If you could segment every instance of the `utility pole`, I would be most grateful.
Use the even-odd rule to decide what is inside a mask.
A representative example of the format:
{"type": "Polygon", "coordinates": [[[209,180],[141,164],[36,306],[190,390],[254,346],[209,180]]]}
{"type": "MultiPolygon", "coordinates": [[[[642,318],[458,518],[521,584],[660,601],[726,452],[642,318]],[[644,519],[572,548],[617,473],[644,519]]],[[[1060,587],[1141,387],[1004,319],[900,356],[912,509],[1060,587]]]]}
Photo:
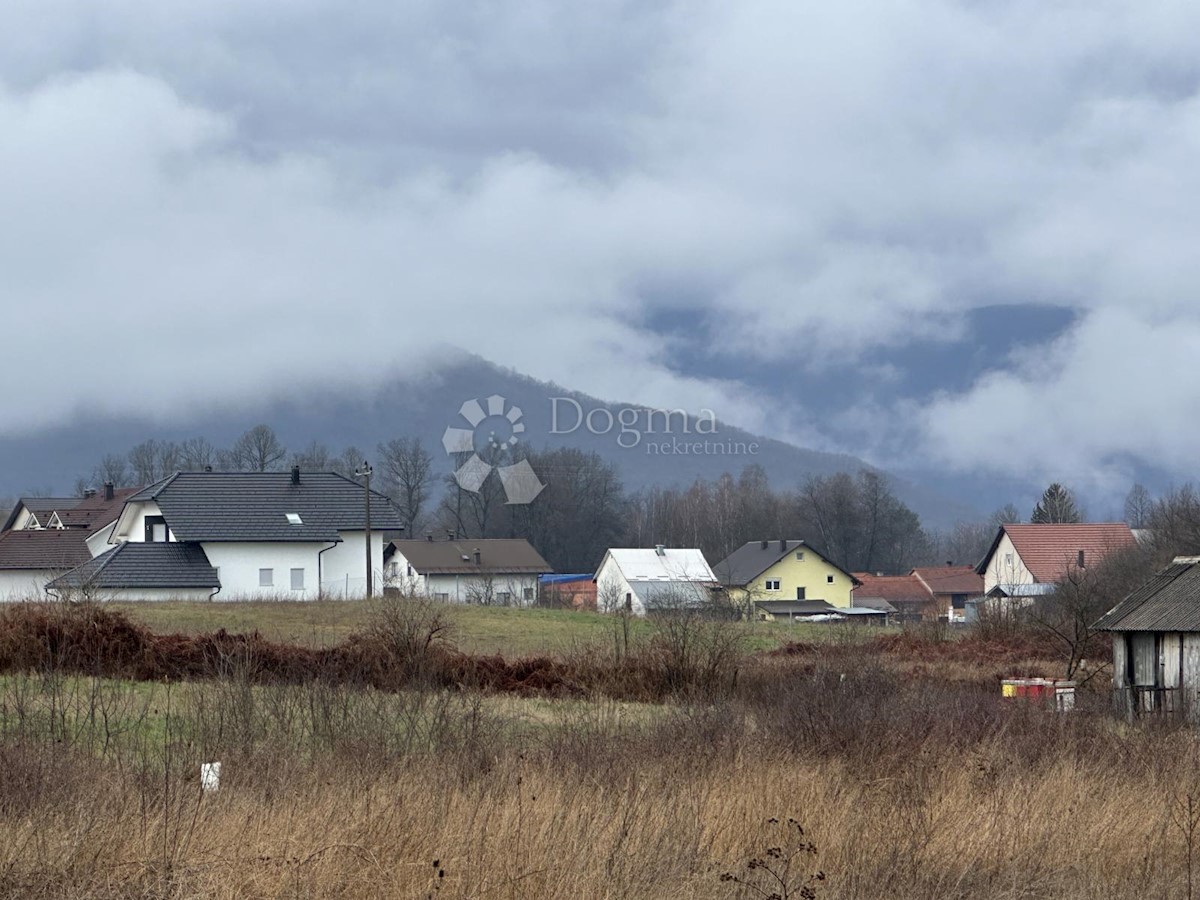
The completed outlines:
{"type": "Polygon", "coordinates": [[[368,462],[364,460],[362,466],[355,470],[355,476],[364,477],[365,512],[366,562],[366,596],[369,598],[373,596],[372,530],[371,532],[370,478],[373,470],[368,462]]]}

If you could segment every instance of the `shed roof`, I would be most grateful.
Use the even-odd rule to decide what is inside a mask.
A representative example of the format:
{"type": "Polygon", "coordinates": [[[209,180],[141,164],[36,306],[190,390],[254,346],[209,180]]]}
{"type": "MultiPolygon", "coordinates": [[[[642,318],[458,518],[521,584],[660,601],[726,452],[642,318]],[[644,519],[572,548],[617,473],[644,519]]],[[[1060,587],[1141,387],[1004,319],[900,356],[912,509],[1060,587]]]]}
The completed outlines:
{"type": "Polygon", "coordinates": [[[822,600],[761,600],[755,602],[755,606],[764,611],[773,614],[804,615],[815,615],[835,613],[840,613],[844,611],[822,600]]]}
{"type": "Polygon", "coordinates": [[[221,586],[216,572],[198,542],[125,542],[50,582],[46,587],[56,590],[86,587],[97,589],[148,588],[216,588],[221,586]]]}
{"type": "Polygon", "coordinates": [[[1069,567],[1075,565],[1080,551],[1084,551],[1085,565],[1093,565],[1112,552],[1136,546],[1136,539],[1126,523],[1085,523],[1081,524],[1007,524],[1000,526],[988,552],[976,568],[977,574],[984,575],[1004,535],[1008,535],[1025,566],[1038,582],[1057,582],[1063,578],[1069,567]]]}
{"type": "MultiPolygon", "coordinates": [[[[293,484],[291,472],[178,472],[129,496],[127,504],[154,500],[178,541],[338,541],[340,531],[365,529],[365,505],[363,485],[335,472],[301,473],[299,484],[293,484]],[[290,524],[289,513],[300,516],[300,524],[290,524]]],[[[371,525],[378,530],[400,529],[405,526],[398,510],[386,495],[371,491],[371,525]]]]}
{"type": "Polygon", "coordinates": [[[552,568],[527,540],[520,539],[434,540],[393,540],[389,546],[399,553],[420,575],[441,574],[539,574],[553,572],[552,568]],[[473,562],[476,549],[480,552],[480,564],[473,562]]]}
{"type": "Polygon", "coordinates": [[[1094,628],[1105,631],[1200,632],[1200,564],[1194,561],[1176,560],[1130,594],[1096,622],[1094,628]]]}

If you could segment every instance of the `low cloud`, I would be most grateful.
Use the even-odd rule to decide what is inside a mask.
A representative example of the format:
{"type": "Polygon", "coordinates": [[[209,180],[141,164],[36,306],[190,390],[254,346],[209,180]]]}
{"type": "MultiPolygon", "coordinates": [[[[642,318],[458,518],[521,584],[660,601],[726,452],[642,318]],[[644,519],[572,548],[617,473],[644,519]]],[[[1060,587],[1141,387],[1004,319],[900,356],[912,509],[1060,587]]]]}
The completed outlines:
{"type": "Polygon", "coordinates": [[[7,200],[0,252],[9,371],[25,375],[0,412],[0,432],[18,433],[60,422],[82,408],[176,416],[194,404],[243,403],[302,384],[362,384],[437,365],[447,344],[606,398],[711,410],[735,423],[900,464],[920,459],[1036,477],[1066,465],[1098,482],[1121,480],[1131,459],[1186,473],[1200,393],[1185,376],[1200,334],[1196,305],[1200,128],[1200,10],[1185,5],[841,4],[815,9],[764,0],[742,4],[604,3],[585,9],[538,2],[506,10],[477,4],[367,3],[354,11],[320,0],[290,7],[250,2],[184,3],[157,12],[129,2],[16,5],[0,43],[0,188],[7,200]],[[1060,304],[1077,312],[1071,329],[1058,336],[1034,334],[963,391],[889,396],[888,352],[922,342],[970,342],[969,313],[976,305],[1060,304]],[[706,377],[679,371],[653,313],[670,308],[707,338],[715,364],[706,377]],[[806,372],[862,380],[861,410],[826,410],[802,389],[806,372]],[[777,392],[721,376],[720,360],[753,360],[791,390],[785,415],[777,392]]]}

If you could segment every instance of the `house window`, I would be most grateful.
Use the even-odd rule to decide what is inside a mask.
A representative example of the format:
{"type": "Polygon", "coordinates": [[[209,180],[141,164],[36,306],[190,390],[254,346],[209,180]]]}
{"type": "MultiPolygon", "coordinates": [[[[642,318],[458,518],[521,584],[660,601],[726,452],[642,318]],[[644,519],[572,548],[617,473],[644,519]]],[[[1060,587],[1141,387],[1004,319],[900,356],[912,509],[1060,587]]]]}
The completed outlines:
{"type": "Polygon", "coordinates": [[[804,561],[804,551],[796,551],[795,557],[797,561],[804,561]]]}
{"type": "Polygon", "coordinates": [[[805,595],[806,591],[805,587],[796,587],[796,600],[802,600],[806,599],[805,595]]]}
{"type": "Polygon", "coordinates": [[[291,568],[290,573],[290,585],[292,590],[303,590],[305,586],[304,582],[305,568],[291,568]]]}
{"type": "Polygon", "coordinates": [[[770,591],[779,591],[781,583],[779,579],[769,579],[765,581],[765,590],[770,591]]]}
{"type": "Polygon", "coordinates": [[[523,599],[527,601],[534,599],[534,589],[528,587],[523,589],[523,599]]]}
{"type": "Polygon", "coordinates": [[[1011,568],[1013,564],[1013,553],[1005,553],[1005,566],[1011,568]]]}
{"type": "Polygon", "coordinates": [[[273,587],[273,568],[259,568],[259,587],[273,587]]]}
{"type": "Polygon", "coordinates": [[[144,521],[144,527],[145,531],[144,538],[145,542],[166,542],[168,539],[167,529],[165,518],[161,516],[147,516],[144,521]]]}
{"type": "Polygon", "coordinates": [[[414,573],[412,565],[408,565],[407,568],[407,577],[412,578],[414,573]]]}
{"type": "Polygon", "coordinates": [[[501,603],[507,603],[511,602],[512,596],[511,592],[496,592],[497,600],[501,603]]]}
{"type": "Polygon", "coordinates": [[[827,578],[827,584],[834,584],[835,579],[833,575],[828,575],[827,578]]]}
{"type": "Polygon", "coordinates": [[[449,600],[449,593],[435,593],[433,596],[435,600],[445,602],[449,600]]]}

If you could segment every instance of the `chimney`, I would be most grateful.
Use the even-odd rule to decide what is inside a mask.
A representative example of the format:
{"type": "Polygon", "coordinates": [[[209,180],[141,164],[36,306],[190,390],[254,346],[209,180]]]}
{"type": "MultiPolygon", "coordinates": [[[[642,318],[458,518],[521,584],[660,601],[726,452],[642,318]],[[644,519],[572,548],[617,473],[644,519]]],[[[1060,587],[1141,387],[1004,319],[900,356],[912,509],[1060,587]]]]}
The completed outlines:
{"type": "Polygon", "coordinates": [[[104,500],[112,500],[114,497],[114,483],[111,481],[106,481],[103,486],[104,490],[104,500]]]}
{"type": "Polygon", "coordinates": [[[450,541],[454,541],[456,538],[456,532],[452,531],[447,531],[447,539],[450,541]]]}
{"type": "Polygon", "coordinates": [[[779,547],[780,551],[787,551],[787,540],[779,540],[779,547]]]}
{"type": "Polygon", "coordinates": [[[300,469],[299,465],[293,465],[291,469],[291,484],[297,487],[300,483],[300,469]]]}
{"type": "Polygon", "coordinates": [[[426,537],[428,542],[433,542],[434,538],[433,533],[427,533],[426,537]]]}
{"type": "Polygon", "coordinates": [[[947,560],[946,562],[946,566],[949,567],[953,567],[953,561],[951,560],[947,560]]]}
{"type": "Polygon", "coordinates": [[[210,473],[214,470],[210,464],[204,466],[204,472],[209,473],[210,473]]]}
{"type": "Polygon", "coordinates": [[[656,555],[661,557],[665,556],[665,545],[661,544],[656,544],[655,549],[656,555]]]}
{"type": "Polygon", "coordinates": [[[95,497],[97,493],[96,489],[92,488],[84,489],[84,498],[89,499],[95,497]]]}
{"type": "Polygon", "coordinates": [[[761,541],[761,550],[767,550],[769,545],[769,541],[765,539],[761,541]]]}
{"type": "Polygon", "coordinates": [[[475,565],[477,566],[481,565],[481,552],[479,548],[475,548],[473,552],[475,565]]]}

